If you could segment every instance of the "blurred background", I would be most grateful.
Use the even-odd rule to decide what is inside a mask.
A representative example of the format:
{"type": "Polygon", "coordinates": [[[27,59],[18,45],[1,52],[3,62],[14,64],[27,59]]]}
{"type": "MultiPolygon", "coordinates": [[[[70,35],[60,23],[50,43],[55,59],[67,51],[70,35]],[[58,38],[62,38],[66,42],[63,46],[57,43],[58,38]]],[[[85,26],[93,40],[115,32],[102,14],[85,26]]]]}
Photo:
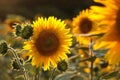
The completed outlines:
{"type": "Polygon", "coordinates": [[[72,17],[77,15],[75,14],[78,14],[79,11],[85,9],[85,8],[89,8],[90,5],[97,4],[92,1],[94,0],[58,0],[60,1],[54,0],[0,0],[0,20],[3,21],[5,20],[7,15],[11,14],[20,15],[28,19],[34,19],[36,15],[37,16],[55,16],[62,19],[70,18],[74,18],[72,17]]]}
{"type": "MultiPolygon", "coordinates": [[[[4,40],[8,43],[10,47],[14,48],[19,53],[18,55],[22,60],[20,61],[27,61],[28,58],[25,51],[22,51],[23,47],[23,42],[26,41],[19,37],[16,37],[15,33],[15,25],[14,23],[22,24],[31,22],[36,19],[37,19],[38,16],[48,17],[49,16],[54,16],[63,20],[64,20],[68,27],[72,28],[72,24],[71,23],[73,18],[79,14],[79,12],[85,9],[90,7],[92,5],[100,5],[101,7],[101,4],[93,2],[93,0],[0,0],[0,41],[3,40],[4,40]]],[[[73,44],[71,48],[71,53],[69,56],[69,57],[73,56],[78,53],[82,56],[78,57],[76,57],[71,60],[69,64],[69,70],[63,74],[62,72],[56,71],[54,76],[52,75],[55,79],[53,80],[63,80],[64,78],[68,78],[64,80],[88,80],[90,72],[90,66],[89,61],[91,60],[95,60],[94,65],[95,65],[93,69],[93,75],[95,75],[96,80],[102,76],[103,78],[106,77],[105,75],[110,72],[114,69],[118,70],[117,69],[115,66],[112,70],[111,66],[108,65],[108,63],[101,59],[95,57],[91,58],[90,59],[88,54],[89,48],[84,47],[79,51],[80,47],[75,38],[73,38],[73,44]],[[86,59],[82,61],[83,58],[84,59],[84,58],[86,59]]],[[[18,69],[20,68],[19,65],[14,62],[16,62],[12,53],[8,51],[8,54],[6,54],[2,56],[0,54],[0,76],[0,80],[23,80],[23,73],[18,69]],[[3,66],[4,64],[4,68],[3,66]]],[[[28,71],[31,78],[31,76],[33,77],[36,73],[36,68],[32,66],[30,62],[29,62],[24,66],[28,71]]],[[[49,80],[47,79],[51,76],[50,74],[52,73],[49,71],[42,71],[42,79],[40,80],[49,80]]],[[[118,71],[116,71],[111,74],[107,76],[110,77],[112,74],[113,76],[117,75],[118,80],[120,77],[118,73],[118,71]]],[[[113,80],[117,80],[115,79],[110,79],[113,80]]],[[[119,69],[120,71],[120,68],[118,68],[119,69]]]]}

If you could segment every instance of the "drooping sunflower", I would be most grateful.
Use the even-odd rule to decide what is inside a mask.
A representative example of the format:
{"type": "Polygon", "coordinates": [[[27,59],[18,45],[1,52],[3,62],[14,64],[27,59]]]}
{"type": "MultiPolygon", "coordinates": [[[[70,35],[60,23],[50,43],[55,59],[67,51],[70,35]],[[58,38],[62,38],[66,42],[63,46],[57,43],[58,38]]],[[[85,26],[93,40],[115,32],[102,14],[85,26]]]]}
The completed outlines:
{"type": "Polygon", "coordinates": [[[24,17],[19,15],[15,15],[9,14],[8,16],[7,14],[5,21],[4,22],[7,34],[9,32],[13,32],[14,26],[15,24],[19,24],[23,23],[24,20],[25,22],[25,18],[24,17]]]}
{"type": "Polygon", "coordinates": [[[48,19],[46,18],[40,17],[42,18],[38,18],[38,20],[34,21],[33,24],[33,36],[32,36],[30,41],[26,41],[25,44],[24,48],[25,50],[29,50],[28,55],[32,60],[32,65],[37,66],[35,67],[40,67],[44,66],[44,70],[49,70],[51,65],[53,68],[57,67],[57,63],[61,60],[67,59],[68,58],[66,54],[71,52],[69,52],[70,47],[72,44],[72,37],[71,39],[72,35],[68,32],[70,32],[70,29],[64,27],[67,25],[62,21],[61,20],[54,17],[49,17],[48,19]]]}
{"type": "Polygon", "coordinates": [[[99,48],[99,44],[101,47],[104,46],[108,45],[110,49],[105,56],[105,57],[108,61],[110,64],[115,64],[119,62],[120,62],[120,57],[119,59],[120,55],[120,48],[119,50],[120,46],[120,7],[119,3],[120,5],[120,0],[93,0],[100,3],[104,5],[104,7],[94,6],[91,7],[91,9],[97,13],[98,13],[104,16],[103,20],[102,21],[107,23],[109,28],[108,29],[106,34],[99,40],[97,42],[94,47],[97,48],[99,48]],[[111,45],[112,43],[112,47],[111,45]]]}
{"type": "Polygon", "coordinates": [[[97,18],[101,19],[99,18],[101,18],[100,15],[95,19],[96,15],[97,14],[95,14],[90,10],[86,9],[86,10],[81,11],[78,16],[74,17],[76,18],[73,18],[72,24],[73,26],[72,31],[76,38],[79,43],[82,44],[88,45],[89,42],[90,44],[91,37],[85,36],[79,36],[82,34],[95,34],[104,33],[104,30],[100,28],[102,27],[98,27],[99,24],[97,18]]]}

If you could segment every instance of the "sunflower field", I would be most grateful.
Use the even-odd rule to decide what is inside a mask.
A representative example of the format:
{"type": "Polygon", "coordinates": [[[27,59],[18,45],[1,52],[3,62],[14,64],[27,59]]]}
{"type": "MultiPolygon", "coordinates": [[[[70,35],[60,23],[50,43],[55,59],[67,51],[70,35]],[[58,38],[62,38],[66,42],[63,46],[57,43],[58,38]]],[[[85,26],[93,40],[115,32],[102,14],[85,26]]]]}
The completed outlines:
{"type": "Polygon", "coordinates": [[[10,0],[12,1],[5,0],[1,0],[0,3],[0,61],[0,80],[120,80],[120,0],[68,0],[63,0],[59,1],[51,0],[10,0]]]}

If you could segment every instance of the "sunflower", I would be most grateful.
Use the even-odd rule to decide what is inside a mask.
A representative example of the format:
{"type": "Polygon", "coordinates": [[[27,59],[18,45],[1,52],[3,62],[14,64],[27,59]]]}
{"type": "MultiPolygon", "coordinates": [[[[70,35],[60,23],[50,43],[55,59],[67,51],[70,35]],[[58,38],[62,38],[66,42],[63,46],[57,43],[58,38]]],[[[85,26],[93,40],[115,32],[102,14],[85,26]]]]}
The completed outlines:
{"type": "MultiPolygon", "coordinates": [[[[104,1],[100,3],[102,3],[107,7],[103,7],[93,6],[91,7],[93,11],[94,10],[96,12],[101,14],[105,16],[104,17],[103,21],[107,23],[109,25],[109,29],[107,33],[104,37],[104,40],[112,41],[116,41],[120,40],[120,26],[119,28],[120,24],[120,21],[119,23],[120,19],[120,4],[119,6],[120,1],[118,0],[111,0],[107,1],[106,2],[104,1]]],[[[99,0],[97,1],[101,2],[99,0]]],[[[98,0],[94,0],[96,1],[98,0]]]]}
{"type": "Polygon", "coordinates": [[[5,21],[4,22],[6,29],[7,32],[12,32],[14,28],[14,26],[13,28],[14,24],[19,23],[19,24],[24,23],[22,22],[26,19],[25,18],[19,15],[15,15],[9,14],[8,16],[7,14],[5,21]]]}
{"type": "Polygon", "coordinates": [[[99,14],[99,18],[98,16],[95,20],[96,15],[97,14],[95,14],[90,10],[86,9],[86,10],[81,11],[77,17],[73,18],[72,25],[73,23],[73,26],[72,31],[76,38],[79,43],[82,44],[88,45],[90,43],[91,37],[89,36],[90,37],[86,36],[79,36],[82,34],[97,34],[105,32],[100,28],[102,27],[98,27],[99,25],[98,20],[97,22],[97,18],[100,19],[101,16],[99,14]]]}
{"type": "Polygon", "coordinates": [[[31,60],[32,58],[32,65],[37,67],[41,67],[44,66],[44,70],[49,70],[51,65],[53,68],[57,67],[57,63],[60,61],[68,58],[66,54],[71,52],[69,52],[70,47],[72,44],[72,37],[71,39],[72,35],[68,32],[70,32],[70,29],[67,29],[65,28],[66,24],[62,21],[60,19],[56,20],[58,19],[54,17],[49,17],[48,19],[41,17],[39,18],[37,19],[39,20],[34,21],[33,24],[33,36],[32,36],[30,41],[26,41],[25,44],[24,48],[25,50],[29,50],[28,55],[31,60]]]}
{"type": "Polygon", "coordinates": [[[6,19],[5,21],[5,25],[6,29],[8,32],[12,32],[13,28],[14,29],[13,25],[17,23],[21,23],[23,22],[18,19],[6,19]]]}
{"type": "Polygon", "coordinates": [[[105,1],[101,0],[95,0],[95,1],[100,3],[104,5],[104,7],[94,6],[91,7],[91,9],[95,12],[100,14],[104,16],[103,21],[104,22],[106,22],[108,26],[108,28],[107,32],[101,39],[97,41],[94,47],[97,49],[98,47],[99,49],[101,45],[101,47],[103,46],[107,46],[105,45],[111,46],[108,48],[110,48],[108,52],[106,53],[105,57],[108,61],[110,64],[115,64],[119,62],[120,62],[120,57],[119,59],[120,55],[120,48],[119,50],[120,46],[120,7],[119,3],[120,5],[120,0],[108,0],[110,1],[104,0],[105,1]],[[112,43],[112,47],[111,45],[112,43]]]}

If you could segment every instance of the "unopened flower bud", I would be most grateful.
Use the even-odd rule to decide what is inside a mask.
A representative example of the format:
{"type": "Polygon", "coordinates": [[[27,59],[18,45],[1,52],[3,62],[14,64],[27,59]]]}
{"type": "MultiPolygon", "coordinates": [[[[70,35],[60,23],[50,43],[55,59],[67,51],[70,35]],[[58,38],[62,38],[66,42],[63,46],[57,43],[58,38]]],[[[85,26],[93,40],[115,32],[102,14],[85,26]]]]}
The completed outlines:
{"type": "MultiPolygon", "coordinates": [[[[14,70],[20,70],[20,66],[17,61],[17,60],[14,59],[12,62],[12,66],[14,70]]],[[[20,63],[23,64],[23,60],[21,59],[19,59],[20,63]]]]}
{"type": "Polygon", "coordinates": [[[4,55],[7,51],[8,50],[8,46],[6,42],[4,41],[3,40],[0,44],[0,53],[4,55]]]}
{"type": "Polygon", "coordinates": [[[102,68],[106,68],[108,66],[108,62],[107,62],[103,60],[100,62],[100,67],[102,68]]]}
{"type": "Polygon", "coordinates": [[[98,72],[99,71],[99,67],[94,67],[93,70],[94,72],[98,72]]]}
{"type": "Polygon", "coordinates": [[[15,59],[12,63],[12,66],[14,70],[19,70],[20,68],[20,67],[15,59]]]}
{"type": "Polygon", "coordinates": [[[33,33],[33,27],[31,25],[27,25],[22,29],[21,33],[21,37],[25,39],[29,39],[32,35],[33,33]]]}
{"type": "Polygon", "coordinates": [[[21,34],[21,28],[22,30],[21,25],[17,24],[15,26],[15,34],[18,36],[22,35],[21,34]]]}
{"type": "Polygon", "coordinates": [[[64,60],[60,62],[59,62],[57,66],[57,69],[61,71],[66,71],[68,69],[68,65],[66,61],[64,60]]]}

